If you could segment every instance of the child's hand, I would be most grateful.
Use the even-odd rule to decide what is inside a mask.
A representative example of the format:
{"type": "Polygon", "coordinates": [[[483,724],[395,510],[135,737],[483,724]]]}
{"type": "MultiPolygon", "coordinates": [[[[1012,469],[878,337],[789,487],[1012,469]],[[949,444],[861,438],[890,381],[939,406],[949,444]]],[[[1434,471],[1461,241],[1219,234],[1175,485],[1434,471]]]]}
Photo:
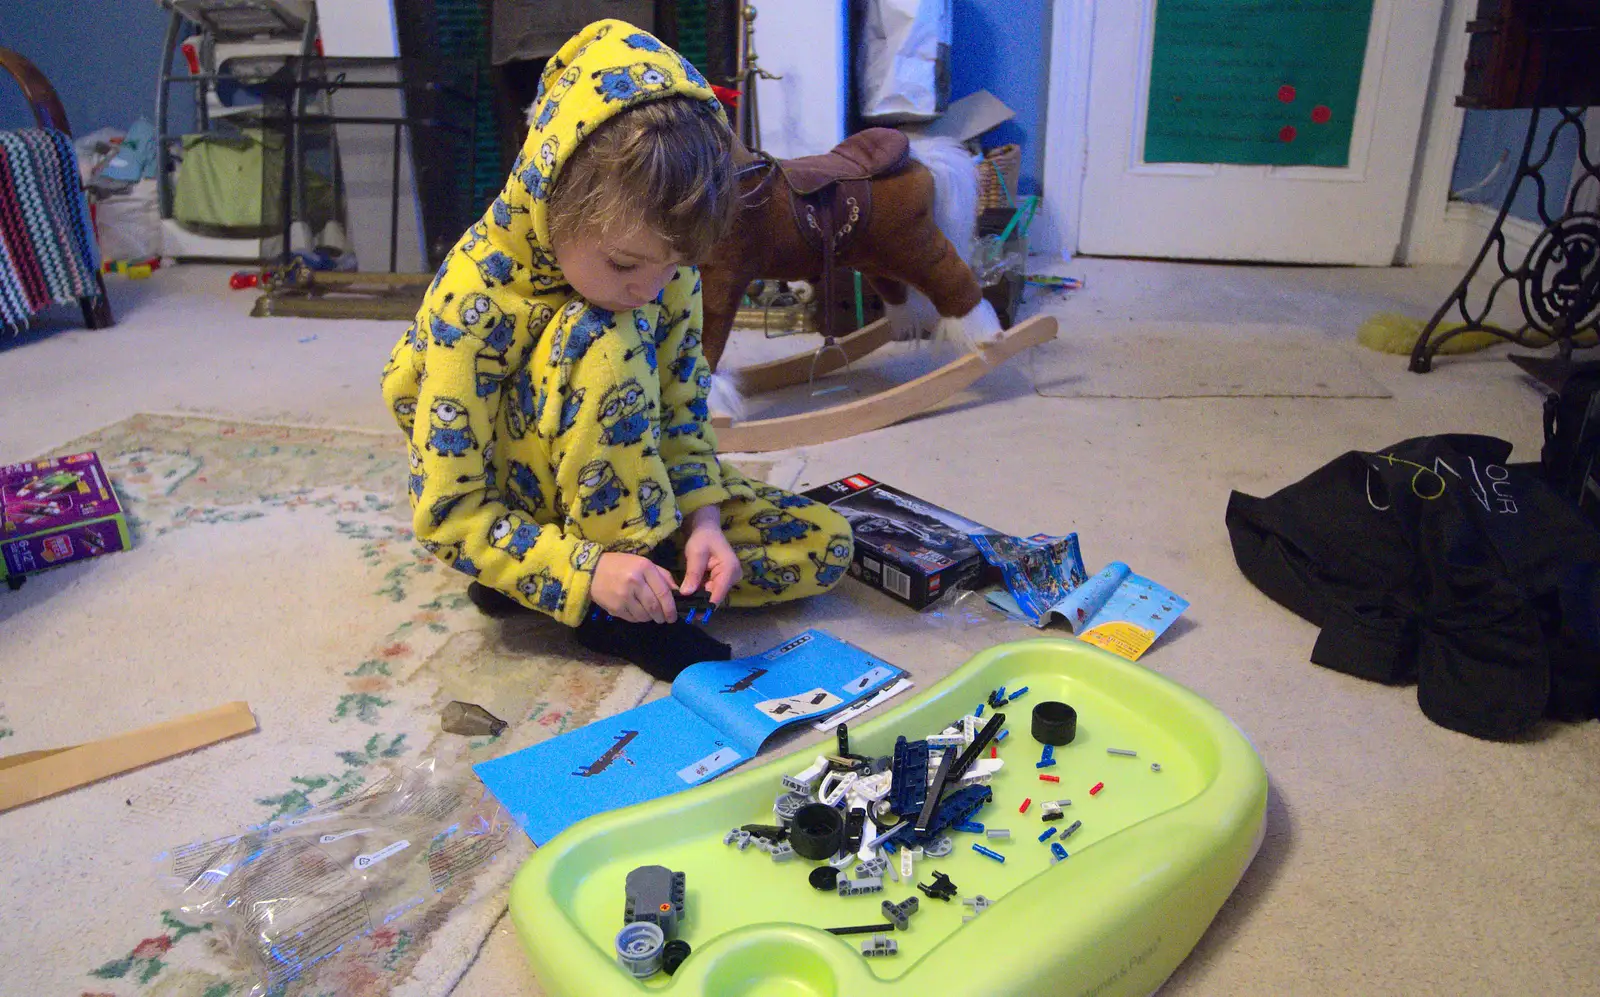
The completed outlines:
{"type": "Polygon", "coordinates": [[[713,604],[721,605],[731,589],[742,577],[742,566],[721,529],[717,506],[708,506],[696,512],[692,518],[690,532],[685,545],[685,578],[679,592],[690,596],[706,584],[713,604]]]}
{"type": "Polygon", "coordinates": [[[668,571],[644,557],[620,552],[608,552],[601,555],[596,566],[590,590],[590,600],[614,617],[636,623],[650,622],[671,623],[677,619],[673,593],[673,579],[668,571]]]}

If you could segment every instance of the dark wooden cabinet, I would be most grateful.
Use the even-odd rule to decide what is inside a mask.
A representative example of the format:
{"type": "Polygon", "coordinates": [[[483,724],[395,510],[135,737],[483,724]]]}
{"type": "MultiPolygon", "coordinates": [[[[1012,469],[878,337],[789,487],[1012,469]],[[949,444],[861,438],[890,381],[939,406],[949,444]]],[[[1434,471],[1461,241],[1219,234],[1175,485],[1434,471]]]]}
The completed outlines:
{"type": "Polygon", "coordinates": [[[1466,66],[1466,81],[1456,103],[1466,108],[1503,109],[1566,106],[1589,106],[1600,104],[1600,0],[1479,0],[1477,15],[1467,26],[1470,37],[1466,66]]]}

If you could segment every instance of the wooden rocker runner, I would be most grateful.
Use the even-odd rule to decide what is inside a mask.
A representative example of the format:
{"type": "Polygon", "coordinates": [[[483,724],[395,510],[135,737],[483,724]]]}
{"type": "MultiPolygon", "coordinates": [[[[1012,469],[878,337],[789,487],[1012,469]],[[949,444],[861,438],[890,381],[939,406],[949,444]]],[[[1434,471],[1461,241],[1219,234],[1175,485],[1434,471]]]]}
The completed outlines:
{"type": "MultiPolygon", "coordinates": [[[[729,452],[762,452],[830,442],[899,423],[941,405],[992,369],[1025,349],[1050,341],[1057,333],[1057,320],[1050,316],[1036,316],[1013,327],[995,341],[922,376],[875,395],[812,412],[737,423],[722,416],[712,418],[719,449],[729,452]]],[[[758,393],[804,383],[814,374],[828,373],[857,360],[891,340],[890,324],[885,318],[837,340],[834,348],[745,367],[734,373],[738,384],[745,392],[758,393]]]]}

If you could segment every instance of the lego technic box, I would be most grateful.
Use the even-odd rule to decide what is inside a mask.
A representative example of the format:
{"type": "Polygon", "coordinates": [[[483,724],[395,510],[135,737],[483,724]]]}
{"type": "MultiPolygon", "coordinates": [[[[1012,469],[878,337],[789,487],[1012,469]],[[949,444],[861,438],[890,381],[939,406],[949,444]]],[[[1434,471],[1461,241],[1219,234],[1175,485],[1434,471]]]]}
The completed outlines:
{"type": "Polygon", "coordinates": [[[0,466],[0,550],[8,579],[78,560],[127,549],[130,543],[126,514],[96,453],[85,453],[60,458],[0,466]]]}
{"type": "Polygon", "coordinates": [[[856,547],[849,574],[917,609],[924,609],[949,590],[976,582],[985,570],[983,557],[968,535],[994,533],[989,528],[859,473],[806,491],[805,496],[828,505],[851,523],[856,547]]]}

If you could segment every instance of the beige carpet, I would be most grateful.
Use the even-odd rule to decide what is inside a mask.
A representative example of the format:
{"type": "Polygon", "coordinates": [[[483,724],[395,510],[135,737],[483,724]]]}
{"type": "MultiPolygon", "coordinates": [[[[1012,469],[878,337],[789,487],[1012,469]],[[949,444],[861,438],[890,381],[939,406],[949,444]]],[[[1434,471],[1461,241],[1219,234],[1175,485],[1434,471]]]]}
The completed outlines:
{"type": "Polygon", "coordinates": [[[1348,344],[1327,341],[1312,327],[1284,324],[1137,322],[1074,322],[1064,324],[1057,339],[1033,351],[1031,368],[1039,395],[1050,397],[1165,399],[1211,397],[1272,397],[1389,398],[1391,393],[1362,369],[1348,344]]]}
{"type": "MultiPolygon", "coordinates": [[[[0,934],[6,994],[102,993],[214,997],[248,992],[246,977],[220,953],[217,926],[180,913],[151,888],[160,850],[280,816],[357,791],[385,770],[430,756],[458,768],[639,703],[651,684],[637,669],[595,664],[549,628],[490,628],[464,598],[464,581],[416,548],[408,527],[400,449],[388,435],[175,417],[138,416],[66,445],[64,451],[98,450],[136,523],[133,550],[35,576],[18,592],[0,596],[0,749],[7,753],[75,743],[240,698],[251,703],[260,732],[4,814],[6,916],[30,927],[0,934]],[[514,725],[498,740],[440,734],[438,707],[454,697],[479,702],[514,725]]],[[[435,932],[389,932],[360,970],[342,974],[346,994],[444,994],[466,969],[499,911],[492,899],[454,911],[435,932]]],[[[522,838],[484,874],[489,893],[505,884],[529,849],[522,838]]]]}
{"type": "MultiPolygon", "coordinates": [[[[1090,562],[1121,559],[1193,600],[1185,622],[1142,661],[1212,700],[1254,738],[1271,778],[1267,835],[1259,856],[1194,953],[1162,991],[1164,997],[1287,994],[1596,994],[1600,966],[1595,930],[1600,883],[1600,724],[1552,725],[1528,744],[1488,744],[1438,729],[1419,713],[1413,689],[1378,687],[1307,663],[1315,631],[1254,591],[1235,569],[1221,518],[1231,487],[1265,495],[1351,448],[1380,446],[1411,435],[1461,430],[1503,435],[1525,459],[1537,451],[1539,398],[1499,349],[1441,362],[1429,376],[1408,374],[1404,359],[1362,351],[1356,363],[1394,398],[1057,399],[1036,397],[1021,363],[995,371],[949,408],[917,422],[806,451],[799,481],[817,483],[862,470],[1010,532],[1079,530],[1090,562]]],[[[0,461],[38,452],[140,410],[177,408],[392,430],[373,385],[398,325],[246,319],[248,296],[229,294],[226,268],[174,268],[139,286],[112,280],[120,325],[101,333],[70,331],[0,354],[0,461]]],[[[1399,269],[1230,267],[1079,259],[1061,270],[1087,278],[1085,290],[1051,303],[1067,337],[1076,323],[1170,323],[1213,330],[1219,321],[1312,327],[1322,339],[1349,343],[1358,324],[1375,311],[1428,312],[1460,276],[1447,268],[1399,269]]],[[[160,929],[158,897],[131,895],[149,863],[142,841],[168,843],[165,826],[130,836],[112,823],[76,831],[48,823],[63,848],[37,843],[47,829],[29,810],[0,816],[0,853],[32,863],[42,851],[73,879],[59,888],[82,911],[105,905],[117,912],[65,950],[39,948],[15,930],[0,942],[0,993],[144,996],[159,989],[86,975],[160,929]]],[[[47,675],[132,651],[147,658],[171,631],[190,636],[166,657],[210,663],[215,634],[197,624],[125,627],[48,650],[44,633],[64,642],[109,596],[97,595],[109,558],[69,587],[40,576],[13,599],[0,592],[0,646],[7,726],[60,692],[47,675]],[[20,666],[9,649],[24,624],[39,655],[20,666]],[[10,687],[36,675],[28,700],[13,699],[10,687]]],[[[718,618],[724,634],[749,650],[806,626],[823,626],[916,673],[921,688],[987,644],[1029,636],[1022,626],[945,632],[880,596],[848,583],[831,598],[771,614],[718,618]]],[[[541,993],[505,920],[498,922],[454,994],[524,997],[541,993]]],[[[164,570],[219,583],[194,617],[263,614],[220,585],[232,576],[205,545],[190,544],[164,570]]],[[[329,622],[287,588],[267,605],[278,627],[366,629],[359,612],[329,622]]],[[[265,749],[227,777],[260,784],[259,797],[283,793],[289,775],[265,749]]],[[[497,660],[520,661],[534,634],[476,627],[458,632],[498,647],[497,660]]],[[[239,681],[272,682],[276,661],[225,643],[239,681]]],[[[120,727],[122,704],[97,704],[85,716],[110,711],[89,734],[120,727]]],[[[299,749],[265,730],[254,739],[281,752],[299,749]]],[[[304,728],[327,724],[329,706],[317,703],[304,728]]],[[[364,659],[354,653],[321,669],[351,671],[364,659]]],[[[293,654],[323,662],[323,649],[295,646],[293,654]]],[[[53,915],[23,905],[23,923],[53,915]]],[[[339,761],[299,771],[343,771],[339,761]]]]}

